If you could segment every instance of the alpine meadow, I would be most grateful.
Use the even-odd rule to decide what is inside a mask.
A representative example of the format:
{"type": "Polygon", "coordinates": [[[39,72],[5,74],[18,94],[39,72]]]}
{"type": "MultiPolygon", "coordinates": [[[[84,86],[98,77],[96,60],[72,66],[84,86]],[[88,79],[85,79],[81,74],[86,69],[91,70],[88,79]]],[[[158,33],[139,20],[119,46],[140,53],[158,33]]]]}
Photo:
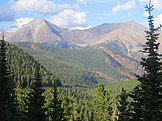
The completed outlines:
{"type": "Polygon", "coordinates": [[[67,1],[47,0],[8,0],[1,3],[0,8],[0,92],[0,121],[162,121],[162,33],[161,29],[162,25],[161,13],[162,5],[160,0],[120,0],[116,1],[82,0],[67,1]],[[141,9],[145,5],[144,15],[148,19],[143,20],[141,9]],[[98,25],[97,21],[103,23],[98,25]]]}

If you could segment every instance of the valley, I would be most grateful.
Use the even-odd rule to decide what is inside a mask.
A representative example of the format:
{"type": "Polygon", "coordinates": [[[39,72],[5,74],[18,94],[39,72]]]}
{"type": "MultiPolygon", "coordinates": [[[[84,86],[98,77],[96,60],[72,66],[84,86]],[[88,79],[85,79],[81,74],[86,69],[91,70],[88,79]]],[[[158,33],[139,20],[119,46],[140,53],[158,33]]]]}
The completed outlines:
{"type": "MultiPolygon", "coordinates": [[[[16,121],[28,121],[29,119],[35,121],[85,121],[124,121],[126,119],[131,119],[134,114],[136,117],[135,110],[136,104],[145,98],[150,100],[152,92],[155,86],[156,85],[161,84],[158,79],[161,79],[161,70],[160,54],[162,50],[161,46],[153,39],[157,39],[158,34],[153,33],[158,30],[153,28],[148,32],[145,41],[145,32],[147,28],[133,21],[130,21],[122,23],[105,23],[98,26],[83,30],[71,30],[67,28],[63,28],[55,25],[48,21],[43,19],[34,19],[29,23],[21,27],[15,32],[11,32],[1,33],[2,37],[0,54],[1,80],[0,85],[5,86],[1,93],[7,93],[8,97],[14,100],[13,104],[7,103],[7,106],[10,106],[17,111],[11,113],[17,115],[15,116],[5,113],[4,118],[9,117],[14,117],[16,121]],[[155,85],[146,85],[150,82],[149,78],[155,80],[155,85]],[[146,97],[142,93],[147,93],[150,97],[146,97]],[[142,49],[145,43],[145,47],[142,52],[138,52],[142,49]],[[40,117],[35,117],[38,113],[40,117]],[[124,120],[117,120],[121,118],[124,118],[124,120]],[[3,82],[4,78],[7,83],[3,82]],[[125,116],[122,117],[123,111],[125,116]],[[9,89],[10,93],[7,92],[9,89]]],[[[160,29],[158,32],[160,33],[158,42],[162,37],[160,29]]],[[[9,98],[2,98],[4,100],[9,98]]],[[[10,110],[9,108],[5,110],[10,110]]]]}

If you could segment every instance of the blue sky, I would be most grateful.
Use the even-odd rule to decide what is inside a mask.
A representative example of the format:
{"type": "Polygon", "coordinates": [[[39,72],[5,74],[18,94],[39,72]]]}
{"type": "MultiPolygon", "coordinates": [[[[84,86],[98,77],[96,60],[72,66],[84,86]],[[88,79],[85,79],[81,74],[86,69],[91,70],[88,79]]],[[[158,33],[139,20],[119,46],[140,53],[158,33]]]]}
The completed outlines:
{"type": "MultiPolygon", "coordinates": [[[[19,28],[23,25],[26,24],[32,20],[38,18],[42,18],[47,20],[59,26],[73,29],[77,28],[79,29],[83,29],[99,25],[105,23],[116,23],[130,21],[132,20],[144,25],[146,24],[146,17],[147,15],[144,9],[144,7],[148,2],[150,0],[1,0],[0,5],[0,31],[14,31],[19,28]]],[[[162,0],[151,0],[154,5],[155,9],[153,13],[154,15],[155,21],[155,25],[162,24],[162,0]]]]}

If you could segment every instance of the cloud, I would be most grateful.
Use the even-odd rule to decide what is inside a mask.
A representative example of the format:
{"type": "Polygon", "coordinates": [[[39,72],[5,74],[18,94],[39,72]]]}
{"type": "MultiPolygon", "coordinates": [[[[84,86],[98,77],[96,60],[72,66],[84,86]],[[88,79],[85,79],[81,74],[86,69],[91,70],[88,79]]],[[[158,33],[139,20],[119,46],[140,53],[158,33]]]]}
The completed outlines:
{"type": "Polygon", "coordinates": [[[25,17],[27,18],[22,18],[16,19],[16,23],[15,21],[17,28],[21,28],[23,25],[27,24],[33,20],[35,19],[33,18],[25,17]]]}
{"type": "Polygon", "coordinates": [[[79,11],[75,11],[71,9],[68,9],[64,10],[65,11],[59,13],[51,18],[50,21],[56,25],[63,27],[70,27],[81,26],[85,26],[86,18],[86,14],[83,12],[79,11]]]}
{"type": "Polygon", "coordinates": [[[79,2],[77,3],[86,4],[90,2],[90,0],[89,0],[76,0],[79,2]]]}
{"type": "Polygon", "coordinates": [[[116,13],[122,10],[127,10],[134,7],[136,4],[136,2],[131,0],[130,2],[130,0],[126,2],[127,3],[116,5],[118,6],[113,7],[112,12],[115,13],[116,13]]]}
{"type": "Polygon", "coordinates": [[[162,14],[161,14],[157,16],[154,20],[155,27],[159,27],[160,24],[162,24],[162,14]]]}
{"type": "Polygon", "coordinates": [[[28,12],[34,12],[44,14],[50,14],[58,12],[61,10],[72,8],[76,7],[77,6],[72,6],[65,4],[56,4],[53,2],[49,0],[32,0],[32,3],[31,0],[19,0],[16,2],[12,2],[11,7],[13,9],[17,11],[28,12]]]}
{"type": "Polygon", "coordinates": [[[27,18],[20,18],[15,20],[14,24],[10,26],[10,30],[8,31],[15,31],[20,28],[24,25],[27,24],[33,20],[35,19],[33,18],[25,17],[27,18]]]}
{"type": "MultiPolygon", "coordinates": [[[[162,0],[153,0],[152,3],[156,9],[162,9],[162,0]]],[[[147,4],[148,2],[148,0],[139,0],[139,2],[147,4]]]]}
{"type": "Polygon", "coordinates": [[[11,10],[7,9],[4,9],[0,8],[0,21],[14,21],[14,14],[11,10]]]}
{"type": "Polygon", "coordinates": [[[92,28],[94,26],[87,26],[85,27],[78,26],[70,28],[72,30],[76,30],[76,29],[80,30],[84,30],[92,28]]]}

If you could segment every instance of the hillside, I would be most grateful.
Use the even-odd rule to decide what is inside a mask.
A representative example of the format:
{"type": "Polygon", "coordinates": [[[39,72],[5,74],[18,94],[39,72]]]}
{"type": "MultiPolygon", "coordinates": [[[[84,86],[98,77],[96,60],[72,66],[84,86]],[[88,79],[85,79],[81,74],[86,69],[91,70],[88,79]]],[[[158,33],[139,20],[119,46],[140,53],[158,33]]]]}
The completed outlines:
{"type": "MultiPolygon", "coordinates": [[[[80,49],[63,49],[59,48],[51,47],[45,44],[27,43],[15,43],[15,44],[31,54],[35,59],[40,61],[43,65],[55,75],[57,75],[66,85],[68,81],[76,85],[80,84],[83,82],[88,82],[85,84],[90,84],[92,87],[95,83],[102,82],[108,84],[120,81],[127,79],[127,80],[135,78],[135,74],[141,73],[140,70],[139,62],[136,60],[129,57],[125,55],[125,56],[115,53],[112,51],[106,48],[95,48],[95,47],[80,49]]],[[[84,86],[86,85],[81,85],[84,86]]]]}
{"type": "MultiPolygon", "coordinates": [[[[14,81],[16,81],[20,80],[24,88],[25,87],[29,87],[32,83],[34,76],[36,68],[36,63],[39,62],[35,60],[32,56],[25,52],[21,49],[17,47],[12,44],[7,43],[7,58],[8,62],[11,67],[11,71],[15,74],[13,75],[14,81]]],[[[57,78],[57,77],[53,75],[42,66],[41,65],[40,69],[43,81],[43,85],[46,86],[52,86],[54,82],[57,78]]]]}

